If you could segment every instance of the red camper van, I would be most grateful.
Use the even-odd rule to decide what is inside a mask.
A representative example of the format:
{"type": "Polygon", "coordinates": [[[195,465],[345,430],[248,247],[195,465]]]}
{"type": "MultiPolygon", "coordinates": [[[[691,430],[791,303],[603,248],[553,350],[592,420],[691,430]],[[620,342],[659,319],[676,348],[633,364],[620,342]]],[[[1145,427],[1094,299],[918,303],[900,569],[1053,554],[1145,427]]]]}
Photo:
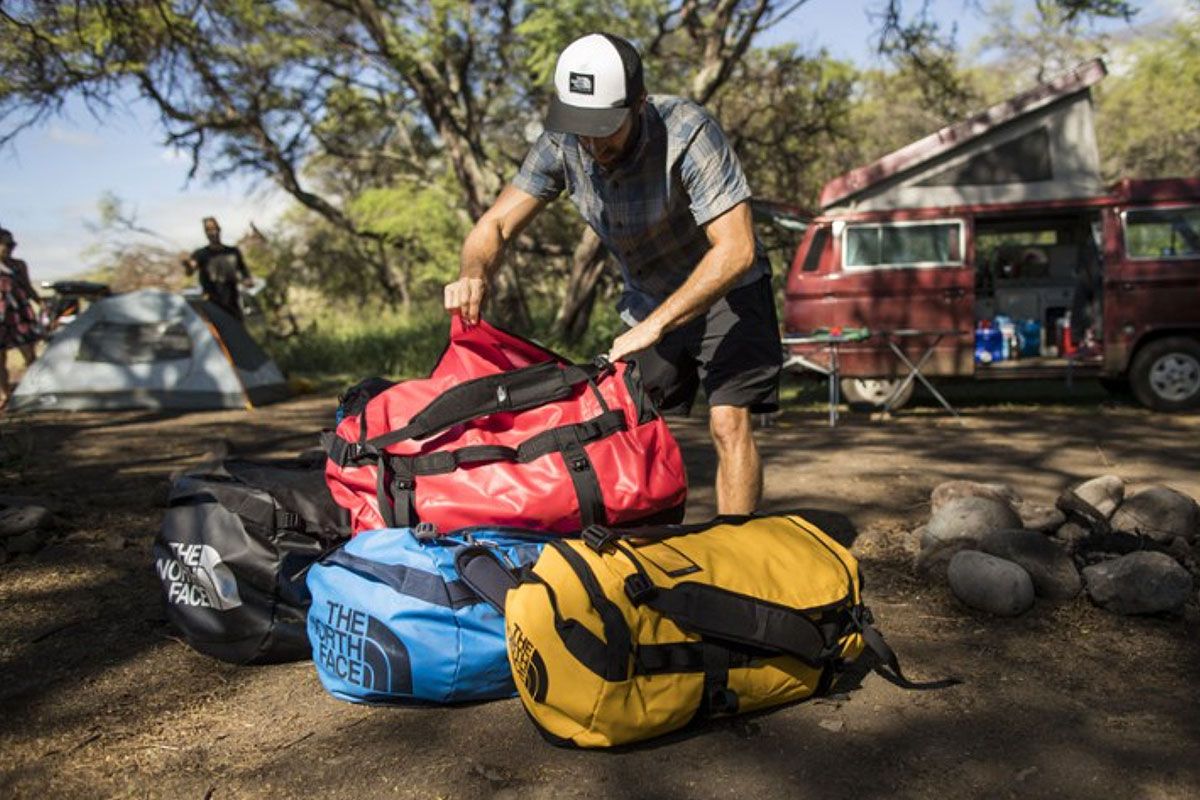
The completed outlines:
{"type": "MultiPolygon", "coordinates": [[[[832,181],[822,189],[821,208],[799,246],[786,282],[785,328],[791,333],[838,327],[869,329],[870,339],[839,346],[843,394],[853,403],[897,407],[908,398],[893,396],[907,370],[889,347],[889,339],[914,361],[936,343],[921,371],[927,377],[1019,378],[1096,377],[1114,390],[1128,385],[1142,404],[1164,411],[1200,408],[1200,178],[1123,181],[1109,188],[1101,184],[1089,89],[1106,74],[1102,62],[1095,61],[832,181]]],[[[798,355],[812,355],[810,346],[793,348],[798,355]]]]}

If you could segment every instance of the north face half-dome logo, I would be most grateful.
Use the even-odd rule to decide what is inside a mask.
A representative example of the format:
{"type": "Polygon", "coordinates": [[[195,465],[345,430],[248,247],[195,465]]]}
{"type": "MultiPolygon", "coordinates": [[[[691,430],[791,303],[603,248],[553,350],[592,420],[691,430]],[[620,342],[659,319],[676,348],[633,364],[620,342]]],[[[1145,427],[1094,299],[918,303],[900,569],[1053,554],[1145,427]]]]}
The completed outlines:
{"type": "Polygon", "coordinates": [[[392,695],[408,695],[412,693],[411,664],[406,646],[384,623],[362,611],[327,600],[323,615],[310,614],[310,632],[315,645],[314,659],[321,670],[342,680],[373,692],[392,695]]]}
{"type": "Polygon", "coordinates": [[[594,95],[594,75],[573,72],[569,72],[569,92],[579,94],[594,95]]]}
{"type": "Polygon", "coordinates": [[[209,608],[221,611],[231,610],[242,605],[236,580],[230,568],[222,562],[218,552],[210,545],[177,543],[171,542],[169,546],[173,557],[156,559],[156,566],[160,579],[166,587],[168,602],[179,605],[209,608]]]}
{"type": "Polygon", "coordinates": [[[528,695],[536,702],[544,702],[548,687],[548,674],[543,659],[516,623],[509,626],[508,636],[510,657],[514,672],[525,688],[528,695]]]}

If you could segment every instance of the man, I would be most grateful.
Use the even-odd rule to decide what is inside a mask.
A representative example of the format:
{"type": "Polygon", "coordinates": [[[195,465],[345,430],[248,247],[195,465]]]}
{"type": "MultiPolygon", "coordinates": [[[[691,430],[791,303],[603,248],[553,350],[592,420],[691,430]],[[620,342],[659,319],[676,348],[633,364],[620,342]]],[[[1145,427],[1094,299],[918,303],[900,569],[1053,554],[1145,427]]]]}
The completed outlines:
{"type": "Polygon", "coordinates": [[[749,202],[751,194],[738,161],[716,122],[700,106],[681,98],[645,95],[639,54],[627,41],[607,34],[591,34],[573,42],[560,54],[555,73],[555,90],[544,128],[516,177],[470,232],[462,248],[460,278],[445,287],[445,306],[475,323],[505,248],[547,203],[566,190],[581,214],[621,265],[625,288],[618,307],[629,328],[614,340],[608,358],[635,360],[664,412],[688,412],[698,387],[703,386],[710,405],[710,430],[718,456],[716,487],[718,511],[723,514],[750,514],[762,496],[762,468],[752,433],[751,413],[777,409],[782,350],[771,292],[768,261],[753,232],[749,202]]]}
{"type": "Polygon", "coordinates": [[[199,283],[205,298],[239,321],[243,318],[239,297],[239,275],[244,286],[251,286],[253,281],[238,248],[220,242],[221,228],[214,217],[205,217],[202,222],[209,244],[193,252],[190,257],[182,259],[188,276],[199,269],[199,283]]]}

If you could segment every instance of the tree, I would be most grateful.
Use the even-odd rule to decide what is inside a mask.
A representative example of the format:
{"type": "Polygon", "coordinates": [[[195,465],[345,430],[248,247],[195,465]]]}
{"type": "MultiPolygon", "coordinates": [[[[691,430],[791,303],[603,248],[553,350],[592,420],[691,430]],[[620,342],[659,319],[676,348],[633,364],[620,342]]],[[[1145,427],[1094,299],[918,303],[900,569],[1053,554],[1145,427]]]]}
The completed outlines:
{"type": "Polygon", "coordinates": [[[1097,133],[1103,156],[1104,174],[1111,179],[1126,177],[1178,177],[1200,175],[1200,60],[1200,34],[1194,17],[1155,35],[1144,35],[1127,47],[1128,71],[1111,76],[1097,87],[1097,133]]]}
{"type": "MultiPolygon", "coordinates": [[[[608,5],[586,0],[427,0],[418,4],[379,0],[131,0],[8,0],[0,5],[0,144],[57,113],[69,97],[82,97],[97,114],[132,90],[158,111],[166,142],[192,154],[192,172],[217,179],[237,173],[271,181],[286,191],[317,221],[310,226],[330,255],[329,263],[307,267],[356,271],[376,295],[402,306],[427,289],[446,268],[445,239],[478,218],[517,166],[544,111],[553,61],[560,48],[583,29],[608,29],[640,44],[656,89],[680,93],[716,108],[757,172],[767,176],[773,148],[793,163],[810,153],[803,137],[785,132],[790,124],[832,130],[845,121],[839,95],[845,84],[794,53],[747,60],[756,36],[801,7],[806,0],[622,0],[608,5]],[[755,96],[765,103],[756,116],[750,104],[755,96]],[[793,108],[772,109],[783,97],[793,108]]],[[[517,244],[517,264],[507,263],[498,280],[493,311],[511,325],[530,325],[529,299],[558,302],[557,331],[568,336],[581,333],[608,268],[598,241],[568,214],[553,210],[517,244]],[[536,260],[550,279],[540,286],[519,279],[523,264],[536,260]]],[[[923,104],[944,116],[957,113],[965,100],[952,79],[952,41],[924,16],[909,21],[896,0],[887,0],[880,45],[914,73],[940,79],[920,84],[923,104]]],[[[1048,0],[1075,14],[1127,13],[1121,0],[1048,0]]],[[[797,179],[780,191],[804,191],[797,179]]]]}

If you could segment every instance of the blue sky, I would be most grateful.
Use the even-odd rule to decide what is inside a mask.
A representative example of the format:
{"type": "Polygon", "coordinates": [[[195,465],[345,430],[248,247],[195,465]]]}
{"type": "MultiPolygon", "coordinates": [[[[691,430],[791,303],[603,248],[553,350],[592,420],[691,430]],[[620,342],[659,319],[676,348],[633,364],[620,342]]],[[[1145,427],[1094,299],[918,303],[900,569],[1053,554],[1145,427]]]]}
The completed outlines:
{"type": "MultiPolygon", "coordinates": [[[[65,115],[24,133],[0,154],[0,224],[13,230],[20,244],[17,254],[29,263],[34,281],[55,279],[81,271],[89,265],[98,238],[85,224],[97,217],[97,202],[106,191],[116,193],[136,214],[140,224],[160,233],[170,246],[183,251],[203,245],[200,218],[211,213],[221,219],[227,242],[240,238],[252,221],[262,228],[271,225],[289,205],[286,197],[270,187],[239,180],[213,184],[202,175],[188,182],[188,157],[164,147],[155,114],[147,105],[135,100],[96,119],[79,103],[68,103],[65,115]]],[[[867,11],[878,4],[861,0],[813,0],[760,39],[760,45],[794,41],[806,50],[828,49],[833,55],[867,66],[873,64],[872,33],[877,26],[867,11]]],[[[940,20],[957,20],[959,44],[968,45],[980,35],[983,25],[974,0],[931,0],[931,10],[940,20]]],[[[1149,0],[1139,22],[1179,16],[1188,0],[1149,0]]],[[[1031,7],[1033,0],[1016,0],[1017,8],[1031,7]]],[[[1124,23],[1109,26],[1116,31],[1124,23]]]]}

